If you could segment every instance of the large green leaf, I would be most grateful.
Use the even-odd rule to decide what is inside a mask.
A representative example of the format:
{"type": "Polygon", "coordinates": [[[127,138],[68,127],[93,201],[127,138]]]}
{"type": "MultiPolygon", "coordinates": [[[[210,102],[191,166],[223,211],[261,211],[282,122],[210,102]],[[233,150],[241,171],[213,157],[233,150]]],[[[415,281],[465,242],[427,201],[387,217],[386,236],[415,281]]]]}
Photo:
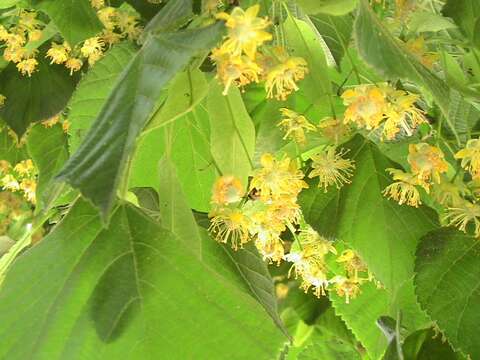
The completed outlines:
{"type": "Polygon", "coordinates": [[[172,83],[168,91],[168,96],[165,103],[156,115],[152,119],[147,128],[147,131],[166,125],[174,121],[183,115],[193,110],[196,105],[207,95],[208,89],[208,83],[203,73],[198,69],[187,69],[187,70],[178,74],[172,81],[172,83]]]}
{"type": "Polygon", "coordinates": [[[210,144],[209,117],[203,106],[197,106],[194,110],[178,119],[169,127],[158,128],[145,134],[139,141],[137,150],[133,159],[130,180],[130,187],[150,187],[157,188],[158,180],[156,172],[151,170],[157,168],[158,163],[164,154],[167,143],[171,145],[171,160],[175,167],[181,187],[190,208],[207,213],[210,209],[211,190],[218,173],[210,152],[210,144]]]}
{"type": "Polygon", "coordinates": [[[353,29],[353,17],[349,15],[339,16],[334,16],[321,14],[310,16],[311,20],[325,41],[333,56],[338,65],[340,64],[343,57],[349,50],[348,49],[353,29]]]}
{"type": "Polygon", "coordinates": [[[478,332],[480,299],[480,242],[476,239],[461,233],[453,229],[441,229],[427,234],[419,245],[417,252],[415,269],[416,273],[415,280],[416,290],[420,304],[437,324],[455,349],[459,349],[464,353],[470,355],[471,359],[480,359],[480,333],[478,332]]]}
{"type": "Polygon", "coordinates": [[[436,226],[434,211],[424,207],[417,209],[406,206],[401,206],[391,200],[386,199],[382,194],[383,189],[390,184],[391,180],[386,173],[386,168],[399,167],[382,154],[374,144],[358,136],[344,146],[351,151],[348,156],[355,160],[356,168],[352,183],[343,187],[338,193],[332,188],[326,193],[312,183],[312,187],[301,194],[300,199],[307,221],[321,233],[344,240],[357,250],[373,272],[387,289],[394,291],[410,280],[413,274],[414,255],[418,239],[436,226]]]}
{"type": "Polygon", "coordinates": [[[240,179],[245,188],[247,184],[247,178],[253,165],[252,161],[254,152],[255,142],[255,130],[250,117],[243,103],[239,90],[235,88],[230,89],[228,95],[223,95],[221,86],[216,81],[212,81],[207,99],[207,108],[210,119],[210,125],[211,131],[210,135],[211,153],[220,171],[226,175],[233,175],[240,179]]]}
{"type": "Polygon", "coordinates": [[[224,27],[221,23],[197,30],[189,30],[172,33],[161,33],[150,36],[144,45],[121,74],[118,82],[102,110],[78,150],[69,160],[57,178],[66,181],[88,198],[101,210],[104,220],[107,220],[108,214],[114,202],[118,186],[135,145],[136,139],[149,119],[162,90],[169,80],[189,62],[191,58],[199,52],[211,48],[218,40],[224,27]]]}
{"type": "Polygon", "coordinates": [[[354,27],[357,47],[360,54],[365,61],[387,78],[394,79],[407,79],[427,89],[433,96],[445,116],[449,115],[449,89],[445,82],[424,66],[412,55],[403,46],[387,29],[378,18],[370,7],[368,0],[360,0],[360,4],[354,27]]]}
{"type": "Polygon", "coordinates": [[[464,34],[475,46],[480,47],[480,3],[476,0],[447,0],[442,12],[446,16],[452,18],[462,31],[464,34]]]}
{"type": "Polygon", "coordinates": [[[101,32],[103,27],[94,10],[91,5],[89,0],[45,0],[39,1],[35,0],[38,4],[37,9],[45,11],[56,26],[66,41],[72,46],[86,39],[94,36],[101,32]]]}
{"type": "Polygon", "coordinates": [[[348,13],[354,10],[357,4],[357,0],[296,0],[297,3],[305,10],[307,14],[316,14],[320,13],[337,16],[343,15],[348,13]]]}
{"type": "Polygon", "coordinates": [[[67,141],[67,137],[59,123],[51,128],[46,128],[40,124],[36,124],[29,132],[27,142],[28,151],[39,171],[37,190],[37,207],[43,207],[44,198],[49,197],[54,189],[52,186],[51,181],[55,175],[61,168],[68,158],[67,141]]]}
{"type": "Polygon", "coordinates": [[[22,160],[29,158],[25,147],[21,147],[17,144],[13,138],[8,132],[8,128],[0,123],[0,159],[5,160],[11,163],[11,164],[15,164],[22,160]]]}
{"type": "Polygon", "coordinates": [[[70,123],[69,132],[69,140],[70,150],[73,152],[79,147],[88,130],[104,105],[108,97],[115,85],[120,74],[124,69],[135,54],[135,48],[129,43],[125,42],[117,45],[107,52],[81,80],[68,105],[69,111],[69,115],[68,119],[70,123]]]}
{"type": "Polygon", "coordinates": [[[284,24],[286,35],[287,43],[290,50],[293,55],[302,57],[307,61],[309,73],[301,83],[302,90],[312,103],[317,103],[323,99],[326,95],[331,95],[332,91],[332,87],[328,75],[328,70],[326,56],[322,44],[319,40],[318,36],[308,24],[302,20],[297,19],[290,15],[284,24]]]}
{"type": "Polygon", "coordinates": [[[0,93],[4,95],[7,99],[4,106],[0,110],[0,117],[19,135],[23,135],[29,125],[34,122],[44,120],[55,115],[63,109],[67,103],[75,87],[76,81],[76,77],[71,77],[68,72],[63,66],[57,65],[50,65],[42,52],[37,59],[39,63],[38,70],[30,77],[21,75],[12,62],[0,74],[0,93]]]}
{"type": "Polygon", "coordinates": [[[144,359],[162,358],[169,359],[223,359],[234,355],[240,359],[271,359],[285,340],[263,309],[244,288],[227,257],[223,256],[219,245],[203,234],[203,260],[194,254],[188,246],[131,205],[123,205],[114,210],[109,229],[104,229],[97,211],[85,202],[79,201],[50,235],[38,245],[21,256],[10,270],[0,295],[0,320],[2,324],[0,342],[0,357],[12,359],[111,359],[115,358],[144,359]]]}

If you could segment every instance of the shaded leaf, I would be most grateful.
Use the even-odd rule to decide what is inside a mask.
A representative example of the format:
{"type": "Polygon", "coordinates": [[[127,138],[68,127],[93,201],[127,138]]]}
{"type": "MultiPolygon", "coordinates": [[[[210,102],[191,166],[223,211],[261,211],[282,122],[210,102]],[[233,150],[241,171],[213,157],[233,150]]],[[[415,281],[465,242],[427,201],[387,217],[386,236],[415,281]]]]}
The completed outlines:
{"type": "Polygon", "coordinates": [[[73,153],[80,145],[90,127],[99,113],[117,82],[120,74],[124,69],[135,54],[136,49],[129,43],[126,42],[116,45],[103,56],[87,73],[79,83],[68,105],[69,110],[68,119],[70,124],[69,131],[69,141],[70,149],[73,153]]]}
{"type": "Polygon", "coordinates": [[[37,2],[36,8],[48,14],[64,38],[72,47],[80,42],[96,35],[102,31],[103,27],[94,10],[91,5],[89,0],[43,0],[37,2]]]}
{"type": "Polygon", "coordinates": [[[0,74],[0,93],[4,95],[7,99],[4,106],[0,108],[0,116],[20,137],[24,133],[29,125],[34,122],[44,120],[55,115],[63,109],[67,103],[75,87],[76,81],[76,77],[71,77],[68,72],[63,66],[57,65],[50,65],[41,53],[37,58],[39,64],[38,69],[31,77],[21,75],[16,68],[15,64],[11,63],[0,74]]]}
{"type": "Polygon", "coordinates": [[[415,268],[416,274],[415,279],[416,291],[420,304],[437,324],[455,349],[459,349],[473,359],[480,358],[480,335],[477,330],[480,319],[478,309],[480,305],[480,242],[476,239],[461,233],[453,229],[441,229],[427,234],[419,245],[417,250],[415,268]]]}
{"type": "Polygon", "coordinates": [[[466,37],[470,40],[473,45],[480,47],[480,36],[479,32],[480,28],[480,3],[475,0],[447,0],[445,5],[442,11],[444,16],[452,18],[462,31],[466,37]]]}

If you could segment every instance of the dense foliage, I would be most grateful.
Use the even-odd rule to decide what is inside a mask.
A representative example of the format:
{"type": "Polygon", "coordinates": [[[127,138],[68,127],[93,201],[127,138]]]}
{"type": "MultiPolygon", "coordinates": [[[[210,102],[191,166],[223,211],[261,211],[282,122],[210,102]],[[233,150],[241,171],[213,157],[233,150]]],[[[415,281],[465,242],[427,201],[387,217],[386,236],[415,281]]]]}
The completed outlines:
{"type": "Polygon", "coordinates": [[[162,0],[0,0],[0,359],[364,359],[480,359],[480,165],[480,2],[476,0],[162,0]]]}

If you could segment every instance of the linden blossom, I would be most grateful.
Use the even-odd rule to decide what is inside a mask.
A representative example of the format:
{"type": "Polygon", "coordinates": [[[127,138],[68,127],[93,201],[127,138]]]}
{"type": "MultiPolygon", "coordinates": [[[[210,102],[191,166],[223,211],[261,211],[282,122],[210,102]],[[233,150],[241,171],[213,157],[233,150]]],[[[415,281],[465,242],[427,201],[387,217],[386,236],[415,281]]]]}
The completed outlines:
{"type": "Polygon", "coordinates": [[[469,171],[473,179],[480,179],[480,139],[470,139],[467,143],[465,148],[458,151],[455,155],[455,159],[461,159],[461,165],[465,170],[469,171]]]}

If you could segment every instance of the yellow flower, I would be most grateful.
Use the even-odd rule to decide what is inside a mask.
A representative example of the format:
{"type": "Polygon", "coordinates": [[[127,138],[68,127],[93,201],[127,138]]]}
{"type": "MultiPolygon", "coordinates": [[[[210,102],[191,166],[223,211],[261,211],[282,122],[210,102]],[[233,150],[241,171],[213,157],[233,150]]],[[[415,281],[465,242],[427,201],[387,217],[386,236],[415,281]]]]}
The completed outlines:
{"type": "Polygon", "coordinates": [[[448,168],[448,164],[444,159],[444,153],[438,148],[425,143],[421,143],[417,144],[409,144],[409,154],[407,159],[411,167],[413,175],[416,175],[419,181],[426,191],[429,191],[430,180],[440,184],[440,174],[447,172],[448,168]]]}
{"type": "Polygon", "coordinates": [[[26,42],[26,38],[23,35],[11,33],[7,35],[6,41],[7,47],[12,48],[16,48],[24,46],[26,42]]]}
{"type": "Polygon", "coordinates": [[[344,114],[344,119],[345,123],[354,122],[358,127],[370,130],[378,128],[384,119],[384,114],[386,106],[386,95],[384,89],[373,85],[360,85],[352,89],[346,90],[341,96],[347,108],[344,114]]]}
{"type": "Polygon", "coordinates": [[[59,122],[60,118],[60,116],[61,115],[57,114],[48,119],[41,122],[42,125],[46,128],[50,128],[52,127],[59,122]]]}
{"type": "Polygon", "coordinates": [[[304,116],[297,113],[289,109],[285,108],[281,108],[280,110],[284,118],[281,120],[277,126],[282,127],[285,132],[284,140],[289,138],[301,145],[303,145],[306,143],[306,139],[305,132],[314,131],[316,130],[316,127],[307,120],[304,116]]]}
{"type": "Polygon", "coordinates": [[[255,242],[255,245],[257,249],[262,256],[264,260],[266,260],[270,263],[276,262],[278,266],[279,265],[284,256],[284,247],[279,235],[279,234],[274,235],[276,236],[271,236],[265,239],[257,238],[255,242]]]}
{"type": "Polygon", "coordinates": [[[343,276],[335,276],[331,281],[335,288],[337,295],[345,298],[346,303],[349,304],[350,300],[355,298],[360,292],[360,283],[352,279],[347,278],[343,276]]]}
{"type": "Polygon", "coordinates": [[[410,174],[397,169],[386,169],[392,176],[395,182],[391,184],[384,189],[382,193],[385,197],[387,197],[396,201],[401,205],[406,204],[413,207],[418,207],[421,203],[420,194],[415,185],[419,185],[418,179],[416,175],[410,174]]]}
{"type": "Polygon", "coordinates": [[[27,75],[30,77],[37,69],[38,63],[36,59],[34,58],[30,58],[21,61],[17,64],[17,68],[21,73],[23,75],[27,75]]]}
{"type": "Polygon", "coordinates": [[[50,48],[47,52],[46,57],[51,59],[51,60],[50,64],[60,64],[64,63],[68,60],[69,54],[71,50],[70,46],[66,43],[65,42],[62,44],[52,43],[50,48]]]}
{"type": "Polygon", "coordinates": [[[469,171],[473,179],[480,179],[480,139],[470,139],[467,143],[465,148],[458,151],[455,155],[455,159],[461,159],[461,165],[465,170],[469,171]]]}
{"type": "Polygon", "coordinates": [[[238,202],[243,198],[244,192],[241,182],[233,176],[227,175],[228,176],[223,176],[217,179],[213,187],[212,196],[212,203],[218,205],[226,205],[238,202]]]}
{"type": "Polygon", "coordinates": [[[82,67],[83,66],[83,62],[80,59],[76,58],[69,58],[65,63],[65,67],[70,70],[70,75],[73,75],[73,72],[79,71],[82,67]]]}
{"type": "Polygon", "coordinates": [[[100,9],[104,7],[105,5],[105,0],[90,0],[91,6],[95,9],[100,9]]]}
{"type": "Polygon", "coordinates": [[[356,283],[362,280],[370,280],[368,279],[363,279],[359,278],[359,272],[368,272],[368,269],[366,265],[356,253],[352,249],[348,249],[343,251],[341,255],[335,260],[339,263],[342,263],[349,277],[353,279],[356,283]]]}
{"type": "Polygon", "coordinates": [[[326,289],[329,285],[329,281],[327,275],[327,269],[323,266],[317,265],[313,266],[310,266],[303,272],[302,277],[302,281],[301,288],[307,293],[312,286],[314,289],[313,294],[319,298],[326,295],[326,289]]]}
{"type": "Polygon", "coordinates": [[[214,235],[215,240],[222,243],[230,242],[233,249],[237,250],[250,240],[249,233],[249,222],[247,218],[240,209],[222,208],[213,212],[208,216],[211,218],[211,223],[208,230],[214,235]]]}
{"type": "Polygon", "coordinates": [[[318,126],[322,135],[334,143],[337,144],[345,137],[349,134],[351,129],[346,125],[342,119],[335,118],[326,118],[322,120],[318,126]]]}
{"type": "Polygon", "coordinates": [[[33,204],[35,204],[36,200],[36,196],[35,195],[36,191],[36,187],[37,185],[35,181],[31,179],[24,179],[20,184],[20,188],[23,192],[26,199],[33,204]]]}
{"type": "Polygon", "coordinates": [[[246,56],[231,56],[221,51],[223,50],[216,48],[212,53],[212,58],[215,62],[217,66],[217,73],[216,77],[224,84],[224,88],[223,95],[229,94],[227,93],[232,84],[238,87],[242,87],[253,82],[258,83],[260,73],[261,75],[262,70],[256,63],[246,56]]]}
{"type": "Polygon", "coordinates": [[[480,237],[480,206],[474,203],[468,201],[464,201],[460,204],[455,207],[448,208],[444,219],[448,224],[450,226],[455,226],[460,230],[466,233],[467,231],[467,226],[470,222],[474,227],[474,233],[476,238],[480,237]]]}
{"type": "Polygon", "coordinates": [[[425,40],[423,36],[408,40],[405,45],[406,49],[416,57],[418,58],[423,65],[429,68],[432,68],[435,62],[439,60],[439,55],[433,52],[429,52],[425,44],[425,40]]]}
{"type": "Polygon", "coordinates": [[[16,172],[20,175],[24,176],[33,174],[35,169],[34,165],[31,159],[27,159],[20,162],[15,165],[14,170],[16,172]]]}
{"type": "Polygon", "coordinates": [[[23,9],[20,13],[19,18],[19,28],[23,30],[24,31],[32,31],[40,27],[41,27],[42,22],[37,19],[37,13],[34,11],[28,11],[23,9]]]}
{"type": "Polygon", "coordinates": [[[7,40],[9,36],[9,32],[8,31],[4,26],[0,25],[0,41],[5,41],[7,40]]]}
{"type": "Polygon", "coordinates": [[[0,107],[2,107],[5,103],[6,97],[4,95],[0,94],[0,107]]]}
{"type": "Polygon", "coordinates": [[[63,133],[68,133],[70,126],[70,122],[68,120],[64,120],[62,124],[62,130],[65,132],[63,133]]]}
{"type": "Polygon", "coordinates": [[[110,46],[119,43],[122,39],[122,35],[117,33],[112,30],[105,29],[102,33],[101,36],[106,45],[110,46]]]}
{"type": "Polygon", "coordinates": [[[20,62],[26,57],[27,51],[25,48],[21,47],[6,47],[4,51],[3,56],[6,61],[10,61],[15,63],[19,63],[20,62]]]}
{"type": "Polygon", "coordinates": [[[101,55],[104,47],[105,45],[104,41],[99,37],[93,37],[85,40],[83,45],[80,50],[83,56],[88,58],[92,57],[96,57],[100,54],[101,55]]]}
{"type": "Polygon", "coordinates": [[[304,176],[301,170],[299,170],[295,161],[287,157],[280,160],[275,159],[270,153],[262,154],[261,161],[262,168],[255,171],[250,185],[250,190],[256,190],[260,192],[260,198],[265,201],[275,198],[281,197],[285,195],[290,196],[296,196],[303,188],[307,188],[309,186],[302,180],[304,176]]]}
{"type": "Polygon", "coordinates": [[[9,174],[6,174],[1,180],[1,182],[3,189],[12,191],[16,191],[20,190],[20,185],[17,180],[13,175],[9,174]]]}
{"type": "Polygon", "coordinates": [[[133,40],[137,39],[140,34],[142,29],[138,25],[138,17],[130,14],[126,12],[117,12],[117,22],[116,24],[120,30],[123,36],[127,37],[128,39],[133,40]]]}
{"type": "Polygon", "coordinates": [[[271,24],[267,19],[257,18],[260,8],[258,4],[249,8],[245,11],[238,7],[234,8],[230,15],[223,12],[216,15],[218,19],[225,20],[225,24],[228,29],[228,33],[227,38],[221,46],[224,52],[230,53],[233,56],[239,56],[245,53],[251,60],[255,59],[257,47],[272,39],[272,35],[264,30],[271,24]]]}
{"type": "Polygon", "coordinates": [[[6,174],[10,171],[11,167],[11,164],[6,160],[0,160],[0,175],[6,174]]]}
{"type": "Polygon", "coordinates": [[[299,89],[296,83],[297,82],[303,79],[308,72],[307,62],[303,58],[297,57],[289,58],[269,70],[266,76],[265,86],[267,93],[267,98],[272,98],[274,97],[278,100],[286,100],[287,96],[299,89]]]}
{"type": "Polygon", "coordinates": [[[309,173],[309,178],[319,177],[319,187],[323,186],[326,193],[327,187],[331,185],[336,185],[337,189],[338,189],[345,184],[351,183],[350,178],[353,174],[353,171],[355,167],[354,160],[342,158],[348,152],[342,149],[337,154],[335,146],[330,146],[324,151],[311,156],[313,170],[309,173]]]}
{"type": "Polygon", "coordinates": [[[116,22],[117,11],[118,10],[113,7],[105,7],[96,12],[99,19],[107,30],[112,30],[115,28],[116,22]]]}
{"type": "Polygon", "coordinates": [[[415,103],[419,98],[418,96],[401,90],[393,90],[388,92],[388,104],[385,110],[385,115],[386,119],[383,131],[384,137],[389,140],[393,140],[398,133],[403,130],[407,136],[413,135],[413,130],[423,123],[427,123],[424,112],[416,107],[415,103]]]}

